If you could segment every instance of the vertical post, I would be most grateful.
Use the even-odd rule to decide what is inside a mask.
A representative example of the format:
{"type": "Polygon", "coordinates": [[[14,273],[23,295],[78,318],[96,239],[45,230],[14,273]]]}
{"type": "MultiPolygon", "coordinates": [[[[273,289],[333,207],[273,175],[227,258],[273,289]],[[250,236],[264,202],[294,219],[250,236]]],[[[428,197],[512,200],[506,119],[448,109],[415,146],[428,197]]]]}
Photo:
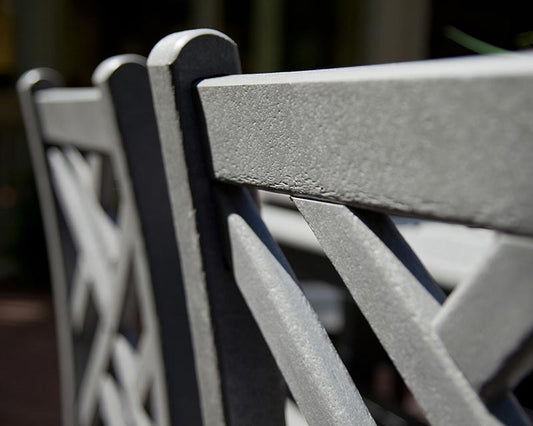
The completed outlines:
{"type": "Polygon", "coordinates": [[[284,408],[283,381],[265,342],[250,312],[237,287],[224,250],[224,237],[215,196],[215,183],[211,178],[210,157],[206,133],[195,86],[200,79],[241,72],[236,44],[223,34],[212,30],[193,30],[170,35],[158,43],[149,55],[148,64],[171,202],[181,261],[191,327],[204,425],[259,425],[284,424],[284,408]]]}
{"type": "Polygon", "coordinates": [[[185,302],[178,251],[172,220],[160,144],[145,58],[137,55],[121,55],[105,60],[93,73],[93,83],[99,87],[113,109],[110,113],[116,115],[116,124],[127,166],[125,179],[131,184],[131,191],[139,217],[150,273],[160,338],[166,385],[170,425],[196,425],[201,423],[201,419],[191,340],[185,302]]]}
{"type": "Polygon", "coordinates": [[[75,424],[75,394],[72,337],[69,328],[69,319],[67,297],[67,282],[64,266],[63,253],[54,198],[48,175],[48,168],[46,162],[42,134],[39,121],[34,102],[34,93],[39,90],[62,85],[62,81],[59,75],[53,70],[44,68],[29,71],[22,75],[17,83],[17,87],[25,125],[31,158],[40,204],[49,260],[51,279],[54,295],[54,309],[58,346],[61,393],[62,421],[63,425],[70,425],[75,424]]]}

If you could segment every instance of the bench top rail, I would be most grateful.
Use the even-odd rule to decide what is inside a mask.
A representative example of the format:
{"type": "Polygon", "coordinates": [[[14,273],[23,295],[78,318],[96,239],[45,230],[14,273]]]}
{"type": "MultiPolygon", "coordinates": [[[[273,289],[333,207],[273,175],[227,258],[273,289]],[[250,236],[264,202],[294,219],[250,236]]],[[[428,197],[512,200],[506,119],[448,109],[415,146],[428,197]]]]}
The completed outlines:
{"type": "Polygon", "coordinates": [[[533,163],[533,54],[509,54],[323,70],[269,74],[234,75],[203,80],[197,85],[206,123],[214,173],[216,179],[314,199],[335,202],[396,214],[437,219],[525,234],[533,234],[533,168],[529,166],[533,163]]]}
{"type": "Polygon", "coordinates": [[[100,88],[52,88],[37,92],[35,96],[35,103],[41,118],[43,136],[48,140],[58,144],[70,144],[74,143],[81,148],[90,149],[95,149],[105,152],[110,152],[112,148],[109,135],[112,134],[109,117],[105,114],[104,101],[100,88]]]}
{"type": "MultiPolygon", "coordinates": [[[[275,390],[277,371],[262,376],[257,366],[271,362],[264,352],[266,346],[306,420],[312,425],[357,423],[372,424],[371,404],[365,404],[332,347],[331,342],[302,292],[288,263],[265,227],[245,186],[290,194],[320,246],[361,311],[431,424],[440,425],[531,424],[511,391],[531,369],[531,275],[532,255],[530,238],[506,233],[529,234],[533,231],[531,177],[533,123],[529,116],[533,106],[533,55],[513,55],[277,74],[240,75],[236,45],[224,35],[210,29],[171,34],[155,46],[148,63],[169,191],[190,309],[204,419],[210,424],[246,425],[244,412],[263,422],[279,416],[280,402],[271,393],[263,395],[260,405],[250,389],[275,390]],[[456,222],[499,230],[493,249],[466,280],[445,296],[390,219],[390,213],[456,222]],[[247,372],[258,380],[239,382],[245,387],[229,386],[227,378],[245,378],[247,372]],[[251,328],[247,313],[234,322],[245,303],[258,329],[251,328]],[[264,339],[254,339],[258,330],[264,339]],[[267,418],[260,412],[268,406],[267,418]]],[[[365,352],[363,345],[353,350],[365,352]]]]}

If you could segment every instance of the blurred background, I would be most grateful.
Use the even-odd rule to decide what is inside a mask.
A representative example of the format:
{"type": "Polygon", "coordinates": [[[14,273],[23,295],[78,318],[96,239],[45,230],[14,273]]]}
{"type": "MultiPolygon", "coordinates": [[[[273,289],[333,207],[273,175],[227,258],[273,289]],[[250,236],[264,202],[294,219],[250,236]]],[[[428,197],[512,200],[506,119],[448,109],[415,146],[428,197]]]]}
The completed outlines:
{"type": "Polygon", "coordinates": [[[67,85],[90,85],[91,72],[104,59],[115,54],[136,53],[147,56],[156,42],[169,33],[191,28],[210,27],[223,31],[236,41],[240,49],[244,72],[272,72],[359,65],[527,49],[533,46],[533,1],[509,1],[503,2],[420,0],[249,0],[157,0],[147,1],[57,0],[0,0],[0,425],[59,424],[59,413],[54,328],[50,300],[50,283],[40,215],[26,142],[14,86],[19,75],[28,69],[44,66],[55,68],[64,76],[67,85]]]}

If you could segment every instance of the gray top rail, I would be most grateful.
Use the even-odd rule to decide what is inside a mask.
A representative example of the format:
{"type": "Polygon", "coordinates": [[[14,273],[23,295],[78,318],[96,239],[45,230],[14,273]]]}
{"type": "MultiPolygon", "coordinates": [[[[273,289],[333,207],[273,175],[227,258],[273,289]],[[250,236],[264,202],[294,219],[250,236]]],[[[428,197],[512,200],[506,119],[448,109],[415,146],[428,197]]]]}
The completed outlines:
{"type": "Polygon", "coordinates": [[[516,233],[533,235],[533,118],[533,55],[510,54],[301,72],[226,76],[201,81],[198,88],[207,127],[214,173],[217,179],[316,199],[343,203],[390,213],[452,221],[516,233]]]}
{"type": "Polygon", "coordinates": [[[38,111],[42,119],[42,130],[45,138],[59,144],[68,144],[75,143],[82,148],[91,149],[97,149],[107,152],[112,149],[109,141],[110,119],[102,106],[104,102],[100,88],[62,88],[50,88],[36,93],[35,100],[38,111]]]}
{"type": "MultiPolygon", "coordinates": [[[[226,36],[213,30],[203,29],[172,34],[161,41],[150,54],[148,65],[192,329],[204,423],[219,425],[282,424],[283,391],[276,387],[282,376],[309,425],[366,424],[380,421],[369,404],[362,404],[356,385],[333,349],[332,343],[301,290],[290,267],[263,224],[257,207],[243,185],[292,194],[296,206],[431,425],[531,424],[511,391],[531,369],[531,291],[531,239],[497,234],[496,246],[447,299],[385,212],[449,220],[520,233],[533,232],[530,214],[532,203],[530,163],[532,159],[533,56],[511,56],[463,59],[281,74],[240,76],[237,46],[226,36]],[[489,356],[483,350],[497,347],[489,356]]],[[[369,351],[362,343],[356,351],[369,351]]]]}

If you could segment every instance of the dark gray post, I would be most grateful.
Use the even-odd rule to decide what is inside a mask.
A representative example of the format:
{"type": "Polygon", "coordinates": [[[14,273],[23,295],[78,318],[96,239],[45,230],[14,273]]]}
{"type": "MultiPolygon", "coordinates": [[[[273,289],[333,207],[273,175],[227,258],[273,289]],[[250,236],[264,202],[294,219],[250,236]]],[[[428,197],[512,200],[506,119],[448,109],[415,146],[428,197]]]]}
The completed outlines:
{"type": "Polygon", "coordinates": [[[225,185],[214,183],[209,166],[210,155],[204,129],[203,116],[199,107],[195,85],[200,79],[241,72],[236,45],[221,33],[210,30],[195,30],[170,35],[157,44],[151,53],[148,62],[174,217],[181,257],[196,359],[204,421],[208,425],[284,425],[284,408],[285,398],[282,379],[256,324],[236,285],[225,251],[222,219],[215,198],[215,187],[225,185]]]}
{"type": "Polygon", "coordinates": [[[171,425],[201,425],[201,417],[191,339],[184,292],[181,276],[181,269],[171,213],[168,193],[147,68],[144,62],[127,62],[109,69],[109,75],[95,75],[95,85],[102,84],[107,86],[113,103],[125,153],[147,253],[159,325],[163,359],[165,366],[165,377],[168,393],[168,405],[171,425]]]}
{"type": "Polygon", "coordinates": [[[20,79],[18,87],[26,125],[41,205],[51,267],[60,356],[63,421],[65,425],[88,425],[100,420],[112,425],[124,423],[168,425],[200,425],[201,417],[193,356],[179,261],[163,167],[145,59],[135,55],[124,55],[105,60],[93,73],[94,88],[52,88],[60,80],[54,72],[45,69],[30,71],[20,79]],[[107,212],[103,196],[114,191],[115,212],[107,212]]]}

